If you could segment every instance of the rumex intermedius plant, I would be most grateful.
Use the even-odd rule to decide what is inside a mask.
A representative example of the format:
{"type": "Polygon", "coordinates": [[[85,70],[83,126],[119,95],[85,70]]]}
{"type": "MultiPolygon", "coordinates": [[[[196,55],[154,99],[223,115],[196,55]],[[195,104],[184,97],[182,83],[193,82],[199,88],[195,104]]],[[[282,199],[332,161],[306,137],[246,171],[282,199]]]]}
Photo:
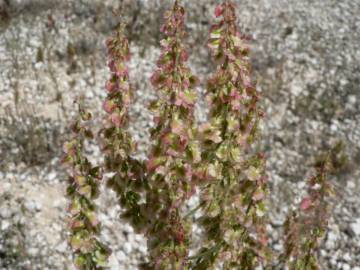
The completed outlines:
{"type": "Polygon", "coordinates": [[[110,78],[106,83],[107,97],[103,104],[103,108],[106,113],[105,123],[103,128],[100,132],[102,136],[102,148],[105,158],[105,171],[114,175],[107,181],[108,186],[112,188],[118,196],[120,203],[124,210],[123,217],[128,219],[136,229],[141,230],[142,226],[145,222],[139,201],[141,197],[139,192],[143,184],[143,177],[144,169],[142,163],[131,157],[135,150],[136,144],[132,141],[131,136],[127,130],[129,119],[128,111],[131,100],[133,94],[129,80],[129,75],[127,63],[130,59],[129,43],[124,34],[124,25],[120,25],[114,36],[108,39],[106,43],[108,51],[108,65],[111,73],[110,78]]]}
{"type": "Polygon", "coordinates": [[[210,120],[200,128],[203,149],[202,153],[203,161],[199,171],[205,187],[201,197],[204,214],[202,222],[207,234],[208,246],[202,249],[195,265],[207,269],[221,260],[223,269],[254,269],[257,264],[264,259],[266,242],[264,223],[265,205],[263,201],[266,195],[266,177],[264,173],[265,160],[263,154],[254,150],[252,146],[258,136],[258,124],[264,113],[258,108],[259,93],[252,82],[251,71],[248,54],[249,49],[243,36],[238,32],[236,23],[235,8],[232,3],[226,2],[216,8],[216,16],[221,18],[220,22],[212,26],[208,45],[212,55],[218,64],[218,68],[208,81],[207,86],[207,98],[210,105],[210,120]]]}
{"type": "Polygon", "coordinates": [[[105,269],[110,250],[103,244],[99,240],[97,236],[100,229],[100,224],[96,215],[96,206],[94,201],[97,197],[99,193],[99,185],[102,178],[102,169],[99,167],[94,167],[84,155],[84,140],[93,138],[92,130],[85,123],[91,119],[91,114],[85,111],[80,102],[79,105],[79,113],[80,117],[75,121],[71,128],[73,133],[73,138],[64,144],[64,157],[63,161],[69,166],[70,175],[68,182],[67,194],[70,199],[70,203],[68,208],[69,218],[69,225],[71,230],[70,243],[75,255],[75,264],[78,269],[105,269]]]}
{"type": "Polygon", "coordinates": [[[292,211],[284,225],[285,233],[285,250],[280,259],[286,262],[290,270],[315,270],[319,269],[316,257],[316,252],[319,246],[319,241],[326,231],[330,211],[329,208],[329,204],[326,198],[334,193],[333,188],[326,180],[326,174],[330,171],[331,163],[328,157],[325,160],[316,166],[316,174],[308,180],[308,196],[302,199],[298,211],[292,211]]]}
{"type": "MultiPolygon", "coordinates": [[[[197,99],[195,88],[199,81],[186,65],[188,58],[184,43],[185,33],[185,11],[178,0],[165,14],[161,30],[165,36],[161,42],[162,52],[150,81],[158,93],[158,99],[150,104],[150,109],[154,115],[154,126],[150,131],[152,141],[148,157],[144,162],[134,158],[135,146],[128,131],[130,106],[133,94],[127,63],[130,59],[130,47],[125,35],[124,25],[120,25],[113,37],[107,40],[108,64],[111,75],[106,84],[107,96],[102,107],[106,114],[101,132],[101,148],[104,155],[104,163],[102,170],[108,173],[107,185],[115,191],[123,211],[122,215],[136,230],[148,237],[149,262],[146,269],[172,270],[235,269],[252,270],[259,266],[271,269],[276,254],[269,249],[266,232],[268,221],[266,216],[267,178],[265,172],[265,155],[258,150],[256,143],[259,137],[259,124],[264,115],[259,106],[260,94],[252,77],[249,53],[248,39],[237,30],[235,5],[226,0],[216,8],[215,14],[219,21],[211,27],[208,47],[218,67],[207,81],[207,98],[210,108],[208,122],[198,127],[194,118],[194,109],[197,99]],[[192,241],[192,215],[199,210],[198,225],[203,228],[204,233],[200,248],[195,250],[192,241]],[[190,211],[186,209],[187,201],[194,196],[200,196],[200,204],[190,211]]],[[[73,168],[68,192],[73,204],[77,202],[75,210],[70,210],[73,222],[71,241],[76,257],[75,261],[80,269],[102,269],[109,252],[96,238],[99,228],[95,215],[94,199],[97,193],[101,168],[92,166],[82,154],[83,138],[92,134],[82,123],[90,117],[80,106],[80,117],[73,129],[75,133],[74,139],[65,145],[66,160],[73,168]]],[[[309,183],[309,195],[301,204],[301,211],[291,214],[286,224],[285,251],[278,259],[281,265],[287,264],[290,270],[316,269],[314,251],[318,246],[318,241],[326,228],[327,212],[318,212],[327,205],[326,200],[330,190],[325,178],[327,169],[325,165],[318,168],[318,173],[309,183]]]]}
{"type": "Polygon", "coordinates": [[[147,171],[149,188],[146,194],[146,198],[149,205],[150,236],[149,241],[150,255],[154,263],[155,269],[175,269],[184,269],[187,264],[186,259],[188,255],[190,240],[191,224],[182,217],[181,211],[185,201],[195,193],[192,166],[200,161],[200,155],[199,146],[195,139],[194,110],[196,95],[194,90],[197,80],[186,65],[188,55],[184,48],[183,41],[185,35],[184,24],[184,9],[176,1],[172,9],[166,12],[164,23],[161,30],[165,34],[165,38],[161,41],[162,53],[157,63],[158,68],[152,76],[151,81],[154,87],[158,89],[160,98],[150,105],[154,113],[155,126],[151,132],[151,137],[154,141],[147,164],[147,171]]]}

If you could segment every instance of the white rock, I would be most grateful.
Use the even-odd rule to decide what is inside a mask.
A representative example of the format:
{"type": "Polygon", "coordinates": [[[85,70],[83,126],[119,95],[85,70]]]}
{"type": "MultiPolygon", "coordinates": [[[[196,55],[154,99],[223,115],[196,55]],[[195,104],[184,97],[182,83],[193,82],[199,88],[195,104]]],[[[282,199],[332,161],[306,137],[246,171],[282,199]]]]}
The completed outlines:
{"type": "Polygon", "coordinates": [[[7,219],[11,217],[12,214],[9,208],[5,207],[4,208],[0,210],[0,217],[4,218],[2,219],[7,219]]]}
{"type": "Polygon", "coordinates": [[[326,242],[325,241],[325,246],[327,250],[330,250],[335,248],[336,246],[336,242],[338,239],[338,235],[331,231],[329,231],[326,242]]]}
{"type": "Polygon", "coordinates": [[[343,270],[351,270],[350,266],[348,264],[344,263],[342,267],[343,270]]]}
{"type": "Polygon", "coordinates": [[[3,231],[9,228],[10,226],[10,222],[6,220],[3,220],[1,223],[1,230],[3,231]]]}
{"type": "Polygon", "coordinates": [[[65,240],[64,242],[60,243],[56,248],[57,251],[63,253],[65,253],[67,250],[68,245],[67,244],[65,240]]]}
{"type": "Polygon", "coordinates": [[[32,256],[34,256],[38,255],[39,251],[38,248],[32,247],[28,249],[28,254],[32,256]]]}
{"type": "Polygon", "coordinates": [[[123,227],[123,230],[127,233],[132,234],[134,231],[133,226],[132,228],[129,224],[125,224],[123,227]]]}
{"type": "Polygon", "coordinates": [[[337,125],[333,123],[334,124],[331,124],[330,128],[332,132],[336,132],[338,129],[337,125]]]}
{"type": "Polygon", "coordinates": [[[125,262],[127,258],[126,254],[121,250],[119,250],[116,254],[116,258],[121,262],[125,262]]]}
{"type": "Polygon", "coordinates": [[[111,270],[120,270],[123,268],[119,268],[119,263],[115,255],[113,254],[111,254],[110,258],[109,256],[109,261],[108,265],[111,270]]]}
{"type": "Polygon", "coordinates": [[[357,97],[354,95],[350,95],[348,98],[348,102],[352,104],[353,105],[355,105],[357,101],[357,97]]]}
{"type": "Polygon", "coordinates": [[[142,244],[138,246],[138,249],[140,253],[144,255],[147,254],[148,250],[146,245],[144,244],[142,244]]]}
{"type": "Polygon", "coordinates": [[[124,247],[123,247],[126,254],[128,254],[128,255],[132,253],[132,244],[130,242],[126,242],[124,245],[124,247]]]}
{"type": "Polygon", "coordinates": [[[35,205],[34,201],[26,201],[24,204],[25,207],[28,211],[33,212],[35,211],[35,205]]]}
{"type": "Polygon", "coordinates": [[[57,177],[57,176],[56,172],[50,172],[48,175],[48,180],[51,181],[55,180],[57,177]]]}
{"type": "Polygon", "coordinates": [[[354,233],[358,236],[360,235],[360,218],[355,220],[357,221],[356,222],[351,224],[350,225],[351,228],[354,233]]]}
{"type": "Polygon", "coordinates": [[[35,210],[37,211],[41,211],[42,207],[42,203],[39,201],[35,201],[35,210]]]}
{"type": "Polygon", "coordinates": [[[345,253],[342,258],[344,258],[342,259],[348,262],[352,261],[351,260],[351,258],[349,254],[350,253],[345,253]]]}

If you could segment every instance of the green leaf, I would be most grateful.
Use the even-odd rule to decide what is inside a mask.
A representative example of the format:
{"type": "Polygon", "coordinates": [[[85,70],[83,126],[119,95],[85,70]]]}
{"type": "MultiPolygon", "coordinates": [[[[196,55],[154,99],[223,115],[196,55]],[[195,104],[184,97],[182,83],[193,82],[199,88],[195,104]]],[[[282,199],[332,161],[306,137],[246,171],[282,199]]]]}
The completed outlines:
{"type": "Polygon", "coordinates": [[[231,155],[232,160],[235,162],[239,163],[243,161],[243,157],[241,152],[239,148],[240,147],[236,147],[232,148],[230,153],[231,155]]]}
{"type": "Polygon", "coordinates": [[[75,180],[78,186],[81,186],[79,187],[86,185],[86,177],[82,175],[76,175],[75,178],[75,180]]]}
{"type": "Polygon", "coordinates": [[[260,171],[259,169],[254,167],[255,166],[250,166],[245,172],[245,174],[250,181],[254,181],[258,180],[260,176],[261,176],[260,171]]]}
{"type": "Polygon", "coordinates": [[[83,238],[82,240],[81,234],[78,233],[71,237],[70,242],[71,247],[75,250],[76,250],[80,249],[83,243],[83,238]]]}
{"type": "Polygon", "coordinates": [[[199,163],[201,160],[201,151],[200,146],[198,142],[192,142],[189,146],[189,147],[191,154],[192,161],[195,163],[199,163]]]}
{"type": "Polygon", "coordinates": [[[90,185],[86,185],[81,187],[78,189],[79,194],[80,194],[86,197],[86,198],[90,198],[91,197],[92,187],[90,185]]]}

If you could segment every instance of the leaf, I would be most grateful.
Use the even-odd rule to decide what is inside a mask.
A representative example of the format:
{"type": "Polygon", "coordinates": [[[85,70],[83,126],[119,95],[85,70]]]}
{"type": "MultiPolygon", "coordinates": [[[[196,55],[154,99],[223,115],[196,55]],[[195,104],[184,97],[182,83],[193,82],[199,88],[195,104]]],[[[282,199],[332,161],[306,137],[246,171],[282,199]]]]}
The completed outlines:
{"type": "Polygon", "coordinates": [[[71,229],[75,229],[75,230],[77,229],[84,228],[85,225],[83,221],[81,220],[74,220],[71,224],[71,229]]]}
{"type": "Polygon", "coordinates": [[[184,130],[184,128],[185,128],[183,123],[177,118],[176,118],[172,120],[171,124],[171,128],[172,132],[178,135],[182,134],[184,130]]]}
{"type": "Polygon", "coordinates": [[[161,165],[166,161],[166,157],[152,157],[154,158],[149,159],[146,164],[147,170],[149,172],[150,172],[154,171],[157,167],[161,165]]]}
{"type": "Polygon", "coordinates": [[[262,189],[258,189],[253,193],[252,198],[254,201],[258,201],[262,200],[265,196],[265,194],[263,190],[262,189]]]}
{"type": "Polygon", "coordinates": [[[179,93],[179,94],[175,102],[175,105],[180,106],[188,107],[192,107],[195,103],[196,99],[196,93],[193,91],[189,90],[185,90],[185,91],[179,93]]]}
{"type": "Polygon", "coordinates": [[[94,137],[94,136],[91,130],[86,128],[85,130],[84,128],[84,136],[88,139],[93,139],[94,137]]]}
{"type": "Polygon", "coordinates": [[[199,81],[198,77],[195,76],[191,76],[189,79],[191,86],[194,87],[198,85],[199,85],[200,81],[199,81]]]}
{"type": "Polygon", "coordinates": [[[103,176],[103,172],[101,167],[98,166],[96,167],[91,168],[90,172],[89,173],[91,176],[99,180],[101,180],[103,176]]]}
{"type": "Polygon", "coordinates": [[[208,165],[207,170],[207,176],[214,179],[218,179],[221,178],[221,167],[220,163],[216,161],[217,162],[208,165]]]}
{"type": "Polygon", "coordinates": [[[124,62],[119,62],[121,61],[117,62],[116,67],[116,72],[115,70],[116,75],[120,77],[123,76],[127,76],[128,74],[128,69],[124,62]]]}
{"type": "Polygon", "coordinates": [[[66,142],[64,143],[63,148],[64,153],[65,153],[71,156],[75,155],[76,151],[76,140],[72,140],[68,142],[66,142]]]}
{"type": "Polygon", "coordinates": [[[81,175],[76,175],[75,178],[75,180],[78,186],[82,186],[86,185],[86,177],[81,175]]]}
{"type": "Polygon", "coordinates": [[[99,222],[96,216],[95,212],[88,210],[90,211],[86,211],[85,214],[85,215],[88,219],[91,225],[91,226],[96,227],[99,223],[99,222]]]}
{"type": "Polygon", "coordinates": [[[219,47],[220,43],[220,39],[210,39],[208,43],[208,47],[213,50],[217,50],[219,47]]]}
{"type": "Polygon", "coordinates": [[[80,234],[75,234],[77,235],[72,236],[70,240],[70,244],[73,250],[75,250],[75,251],[80,249],[83,243],[83,239],[82,239],[80,234]]]}
{"type": "Polygon", "coordinates": [[[220,160],[224,161],[227,160],[228,154],[228,150],[229,150],[227,145],[223,144],[218,148],[217,152],[216,150],[216,155],[220,160]]]}
{"type": "Polygon", "coordinates": [[[220,210],[220,206],[217,203],[213,202],[215,203],[211,203],[207,210],[210,217],[215,217],[220,214],[221,208],[220,210]]]}
{"type": "Polygon", "coordinates": [[[265,206],[261,203],[256,206],[256,210],[255,212],[258,217],[263,217],[265,214],[265,206]]]}
{"type": "Polygon", "coordinates": [[[98,265],[98,266],[105,267],[107,266],[107,262],[108,254],[105,252],[99,251],[101,250],[96,250],[95,253],[95,255],[93,259],[98,265]]]}
{"type": "Polygon", "coordinates": [[[89,185],[85,185],[87,186],[83,186],[78,189],[79,194],[80,194],[88,198],[92,197],[91,196],[92,187],[89,185]]]}
{"type": "Polygon", "coordinates": [[[259,169],[258,169],[253,166],[252,166],[246,170],[245,173],[245,174],[250,181],[254,181],[258,180],[261,175],[260,174],[260,173],[259,169]]]}
{"type": "Polygon", "coordinates": [[[219,28],[217,29],[216,29],[212,31],[211,30],[210,37],[212,39],[218,39],[222,36],[221,35],[222,30],[219,28]]]}
{"type": "Polygon", "coordinates": [[[235,147],[233,148],[232,148],[230,153],[231,155],[231,159],[232,157],[233,161],[239,163],[243,161],[242,153],[241,152],[239,148],[240,147],[235,147]]]}
{"type": "Polygon", "coordinates": [[[189,145],[190,153],[191,151],[192,161],[195,163],[199,163],[201,160],[201,151],[200,146],[198,142],[193,142],[189,145]]]}
{"type": "Polygon", "coordinates": [[[78,215],[76,214],[80,213],[81,209],[81,204],[79,200],[77,199],[73,200],[69,206],[69,211],[71,214],[72,215],[78,215]]]}
{"type": "Polygon", "coordinates": [[[218,143],[222,142],[221,131],[217,129],[209,123],[207,123],[200,126],[199,131],[202,135],[202,136],[205,140],[209,140],[215,142],[213,143],[218,143]]]}
{"type": "Polygon", "coordinates": [[[234,35],[232,35],[231,38],[234,43],[234,46],[242,48],[244,47],[244,43],[243,42],[238,36],[234,35]]]}
{"type": "Polygon", "coordinates": [[[74,261],[74,263],[79,269],[83,269],[83,267],[86,263],[86,260],[85,255],[80,255],[76,256],[76,257],[74,261]]]}
{"type": "Polygon", "coordinates": [[[228,130],[230,132],[232,132],[238,129],[239,129],[240,124],[238,120],[235,117],[231,116],[227,118],[228,130]]]}

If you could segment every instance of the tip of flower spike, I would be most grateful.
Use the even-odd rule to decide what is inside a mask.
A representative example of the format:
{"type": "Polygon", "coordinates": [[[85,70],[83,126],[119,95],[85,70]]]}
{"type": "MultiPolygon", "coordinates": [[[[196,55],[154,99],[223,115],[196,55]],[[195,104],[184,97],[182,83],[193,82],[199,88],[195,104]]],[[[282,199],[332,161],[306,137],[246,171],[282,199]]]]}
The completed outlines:
{"type": "Polygon", "coordinates": [[[215,10],[215,15],[216,17],[220,17],[223,13],[224,9],[223,5],[220,5],[216,7],[215,10]]]}

